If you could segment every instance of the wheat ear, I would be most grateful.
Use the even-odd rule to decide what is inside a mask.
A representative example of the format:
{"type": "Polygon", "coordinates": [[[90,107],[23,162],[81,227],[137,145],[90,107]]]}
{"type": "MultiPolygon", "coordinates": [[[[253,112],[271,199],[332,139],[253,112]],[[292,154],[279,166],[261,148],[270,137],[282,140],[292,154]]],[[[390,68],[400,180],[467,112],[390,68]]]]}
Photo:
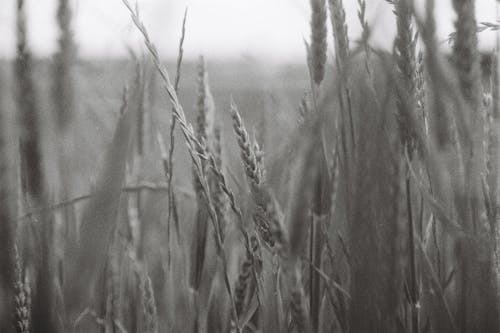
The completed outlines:
{"type": "MultiPolygon", "coordinates": [[[[206,179],[203,174],[200,159],[196,147],[203,147],[201,143],[196,139],[194,132],[193,127],[188,123],[174,87],[171,83],[167,70],[162,64],[157,49],[150,39],[147,31],[140,19],[137,11],[133,9],[127,0],[122,0],[131,15],[132,20],[142,35],[146,46],[151,55],[153,62],[157,69],[163,82],[164,88],[173,107],[173,114],[179,124],[188,147],[188,151],[202,185],[204,198],[212,221],[214,222],[214,228],[217,232],[216,246],[219,250],[218,253],[222,261],[222,265],[223,269],[225,286],[231,300],[233,318],[237,321],[237,316],[227,270],[227,259],[223,251],[222,240],[218,231],[218,225],[216,213],[214,212],[212,200],[209,191],[206,179]]],[[[237,332],[240,333],[241,329],[237,326],[237,332]]]]}
{"type": "Polygon", "coordinates": [[[326,4],[325,0],[310,0],[311,8],[311,18],[310,22],[311,28],[311,46],[309,54],[309,61],[312,72],[313,81],[318,85],[323,81],[325,74],[325,69],[327,58],[327,25],[326,27],[327,15],[326,4]]]}
{"type": "Polygon", "coordinates": [[[258,233],[267,245],[272,249],[276,245],[282,247],[286,244],[284,236],[279,208],[277,202],[267,188],[263,183],[262,176],[263,172],[259,169],[259,165],[251,142],[236,105],[233,100],[230,107],[230,111],[233,121],[233,128],[236,135],[239,147],[240,147],[241,155],[247,178],[249,182],[252,197],[256,205],[254,215],[254,219],[258,233]]]}
{"type": "Polygon", "coordinates": [[[145,272],[141,282],[141,294],[143,310],[144,321],[144,325],[143,332],[148,333],[158,333],[158,318],[157,311],[153,289],[151,279],[145,272]]]}
{"type": "Polygon", "coordinates": [[[348,30],[346,22],[346,16],[345,11],[342,0],[329,0],[329,4],[331,21],[333,33],[335,44],[335,50],[337,61],[337,63],[341,69],[342,68],[347,65],[348,61],[349,51],[349,47],[348,30]]]}
{"type": "Polygon", "coordinates": [[[16,248],[15,253],[15,268],[16,279],[14,287],[15,296],[14,297],[15,304],[14,313],[14,321],[15,325],[16,333],[30,333],[31,300],[31,296],[29,282],[27,274],[23,273],[23,269],[21,260],[18,252],[16,248]]]}

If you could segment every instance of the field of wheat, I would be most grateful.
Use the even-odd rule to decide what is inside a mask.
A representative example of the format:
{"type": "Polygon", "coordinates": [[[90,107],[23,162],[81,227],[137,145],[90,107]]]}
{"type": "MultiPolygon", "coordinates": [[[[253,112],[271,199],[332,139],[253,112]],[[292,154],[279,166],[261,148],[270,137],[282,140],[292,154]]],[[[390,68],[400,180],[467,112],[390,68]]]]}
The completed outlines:
{"type": "Polygon", "coordinates": [[[286,65],[266,76],[266,69],[208,59],[201,54],[196,64],[183,58],[186,27],[193,23],[186,8],[178,33],[176,62],[163,60],[141,14],[140,6],[125,0],[120,4],[141,39],[142,53],[131,50],[127,59],[94,61],[80,60],[74,34],[72,0],[58,0],[54,20],[58,28],[57,51],[48,60],[34,56],[30,47],[30,27],[25,0],[16,0],[16,57],[0,61],[0,327],[1,333],[98,332],[108,333],[213,332],[249,333],[256,332],[381,332],[433,333],[452,332],[500,332],[500,86],[499,82],[500,36],[496,52],[481,53],[477,37],[486,31],[500,30],[497,22],[477,22],[474,0],[452,0],[456,20],[445,49],[436,33],[435,0],[426,0],[418,10],[412,0],[385,0],[392,6],[397,33],[390,52],[372,46],[366,0],[310,0],[310,33],[305,39],[306,57],[301,65],[286,65]],[[344,2],[355,2],[362,35],[358,40],[350,38],[344,2]]]}

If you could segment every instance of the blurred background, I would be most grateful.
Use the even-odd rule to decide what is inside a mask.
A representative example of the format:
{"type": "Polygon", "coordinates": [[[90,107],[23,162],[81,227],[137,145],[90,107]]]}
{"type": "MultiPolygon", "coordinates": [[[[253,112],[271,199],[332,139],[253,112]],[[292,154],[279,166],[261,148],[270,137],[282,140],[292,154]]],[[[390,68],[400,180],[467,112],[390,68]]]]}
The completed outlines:
{"type": "MultiPolygon", "coordinates": [[[[175,58],[177,50],[177,41],[185,6],[190,7],[185,46],[186,59],[192,59],[203,53],[208,59],[255,60],[267,62],[271,61],[303,63],[305,55],[303,40],[309,38],[309,1],[303,0],[209,0],[171,0],[167,1],[149,0],[140,0],[139,5],[145,22],[162,55],[168,58],[175,58]]],[[[121,0],[71,0],[74,14],[74,30],[80,56],[86,58],[107,58],[127,55],[127,48],[142,45],[121,0]]],[[[50,56],[56,48],[57,27],[53,18],[56,10],[56,0],[26,1],[29,30],[29,42],[34,53],[39,56],[50,56]]],[[[395,33],[395,26],[390,5],[384,0],[369,0],[367,9],[369,22],[374,27],[372,45],[391,48],[395,33]]],[[[15,49],[15,0],[2,0],[2,10],[0,14],[0,57],[12,57],[15,49]]],[[[449,33],[453,31],[453,12],[450,0],[435,1],[439,36],[444,40],[449,33]]],[[[475,2],[478,21],[496,21],[496,9],[495,0],[480,0],[475,2]]],[[[359,36],[361,29],[356,15],[357,1],[345,1],[350,37],[354,40],[359,36]]],[[[486,49],[493,48],[493,33],[482,33],[481,38],[481,48],[486,49]]]]}
{"type": "MultiPolygon", "coordinates": [[[[272,143],[272,149],[277,151],[276,142],[282,142],[286,130],[294,128],[298,118],[298,107],[309,84],[304,42],[310,40],[310,4],[308,0],[138,0],[140,14],[172,77],[174,73],[184,10],[188,8],[184,54],[179,95],[189,120],[195,121],[197,109],[198,80],[197,65],[199,56],[204,54],[216,109],[216,120],[224,130],[231,129],[231,119],[227,111],[231,96],[235,99],[252,135],[258,135],[262,144],[272,143]],[[264,132],[263,127],[274,130],[264,132]]],[[[142,40],[121,0],[69,0],[72,16],[70,24],[78,56],[72,60],[74,99],[73,139],[68,140],[67,154],[72,157],[66,162],[76,185],[67,190],[67,196],[77,196],[87,191],[94,182],[98,163],[115,127],[123,88],[134,80],[136,61],[144,62],[149,59],[142,40]]],[[[59,30],[56,18],[58,0],[25,0],[27,35],[27,45],[33,56],[38,108],[47,115],[51,114],[54,96],[51,80],[55,55],[58,49],[59,30]]],[[[391,51],[396,31],[395,21],[391,5],[385,0],[369,0],[367,4],[367,17],[372,32],[370,43],[373,47],[391,51]]],[[[169,131],[170,114],[165,107],[169,105],[154,70],[149,64],[145,74],[148,92],[145,101],[150,116],[148,122],[166,136],[169,131]]],[[[16,54],[16,0],[1,0],[0,27],[0,63],[7,66],[16,54]]],[[[454,13],[450,0],[438,0],[436,4],[437,35],[444,51],[449,50],[448,35],[453,31],[454,13]]],[[[351,47],[355,47],[362,30],[357,16],[358,4],[357,0],[344,0],[351,47]]],[[[162,180],[163,176],[154,134],[146,146],[152,150],[150,163],[145,163],[143,180],[162,180]]],[[[476,4],[477,22],[497,22],[497,4],[496,0],[477,0],[476,4]]],[[[230,157],[227,162],[229,170],[240,170],[238,157],[236,143],[229,130],[223,148],[230,157]]],[[[481,49],[485,52],[491,51],[495,44],[495,32],[485,31],[479,34],[481,49]]],[[[190,168],[177,168],[179,186],[190,186],[190,168]]],[[[62,153],[46,134],[44,146],[46,157],[62,153]]],[[[51,172],[53,158],[45,158],[50,183],[55,188],[59,187],[57,173],[51,172]]],[[[185,148],[175,150],[177,165],[190,164],[185,148]]],[[[334,49],[329,41],[328,68],[332,69],[334,49]]],[[[418,6],[422,9],[425,1],[418,0],[418,6]]],[[[329,40],[331,36],[331,27],[328,23],[329,40]]],[[[13,73],[8,68],[4,74],[13,73]]]]}

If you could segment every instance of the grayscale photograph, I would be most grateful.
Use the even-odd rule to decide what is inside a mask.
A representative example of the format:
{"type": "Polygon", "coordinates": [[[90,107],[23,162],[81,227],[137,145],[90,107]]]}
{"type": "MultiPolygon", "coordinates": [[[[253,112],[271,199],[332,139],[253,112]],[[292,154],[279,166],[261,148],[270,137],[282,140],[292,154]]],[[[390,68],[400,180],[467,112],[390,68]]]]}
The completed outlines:
{"type": "Polygon", "coordinates": [[[0,0],[0,333],[500,333],[500,0],[0,0]]]}

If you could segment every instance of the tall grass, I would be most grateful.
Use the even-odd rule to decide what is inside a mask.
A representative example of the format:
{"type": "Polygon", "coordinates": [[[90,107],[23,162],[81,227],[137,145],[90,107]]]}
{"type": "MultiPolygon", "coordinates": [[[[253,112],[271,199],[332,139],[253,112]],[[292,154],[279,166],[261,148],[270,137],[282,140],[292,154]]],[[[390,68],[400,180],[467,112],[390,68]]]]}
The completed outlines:
{"type": "Polygon", "coordinates": [[[56,194],[46,182],[55,174],[62,178],[63,190],[73,185],[77,172],[61,171],[79,152],[75,150],[60,161],[61,174],[49,168],[55,155],[46,146],[46,133],[55,127],[62,133],[89,131],[79,122],[80,102],[75,72],[76,48],[72,35],[69,1],[59,0],[57,20],[60,31],[59,48],[54,59],[52,101],[57,128],[46,121],[29,46],[25,2],[17,1],[17,53],[14,65],[16,126],[11,126],[5,87],[0,87],[0,184],[0,236],[3,246],[0,258],[0,331],[5,332],[312,332],[496,332],[500,331],[498,295],[498,117],[499,113],[498,70],[494,63],[488,85],[481,70],[477,35],[494,23],[477,26],[473,0],[453,0],[456,18],[450,62],[438,44],[433,1],[427,1],[424,13],[416,12],[411,1],[391,0],[397,33],[392,54],[372,47],[367,1],[357,0],[358,19],[363,31],[360,41],[349,40],[344,0],[311,0],[310,37],[304,69],[309,71],[310,82],[304,86],[296,123],[277,122],[272,141],[252,132],[252,113],[263,113],[260,103],[241,104],[241,95],[224,102],[217,85],[208,81],[210,69],[201,55],[197,68],[193,101],[178,97],[189,89],[180,86],[187,20],[185,11],[173,82],[137,8],[122,0],[144,42],[146,55],[129,61],[130,81],[112,118],[114,131],[102,151],[91,193],[67,199],[68,191],[56,194]],[[52,224],[56,214],[73,232],[70,238],[52,224]],[[167,100],[155,99],[155,76],[167,100]],[[59,209],[71,207],[76,217],[57,213],[59,209]],[[327,57],[329,44],[334,46],[333,59],[327,57]],[[21,180],[16,193],[15,168],[21,180]],[[16,220],[15,200],[22,202],[16,220]],[[328,36],[328,15],[333,35],[328,36]],[[193,105],[194,113],[184,108],[193,105]]]}
{"type": "MultiPolygon", "coordinates": [[[[42,147],[42,135],[41,122],[42,116],[38,104],[36,87],[33,75],[33,65],[32,58],[27,40],[26,11],[24,0],[19,0],[16,7],[17,29],[17,55],[15,63],[16,91],[16,103],[20,127],[19,140],[21,188],[21,199],[27,207],[34,208],[45,206],[45,175],[43,170],[42,147]]],[[[42,331],[56,331],[56,315],[54,310],[55,298],[55,288],[53,279],[54,269],[54,264],[52,256],[53,231],[52,218],[43,214],[38,218],[34,247],[40,249],[39,255],[34,257],[33,264],[36,270],[36,276],[34,283],[36,287],[34,292],[32,322],[33,332],[42,331]]]]}

